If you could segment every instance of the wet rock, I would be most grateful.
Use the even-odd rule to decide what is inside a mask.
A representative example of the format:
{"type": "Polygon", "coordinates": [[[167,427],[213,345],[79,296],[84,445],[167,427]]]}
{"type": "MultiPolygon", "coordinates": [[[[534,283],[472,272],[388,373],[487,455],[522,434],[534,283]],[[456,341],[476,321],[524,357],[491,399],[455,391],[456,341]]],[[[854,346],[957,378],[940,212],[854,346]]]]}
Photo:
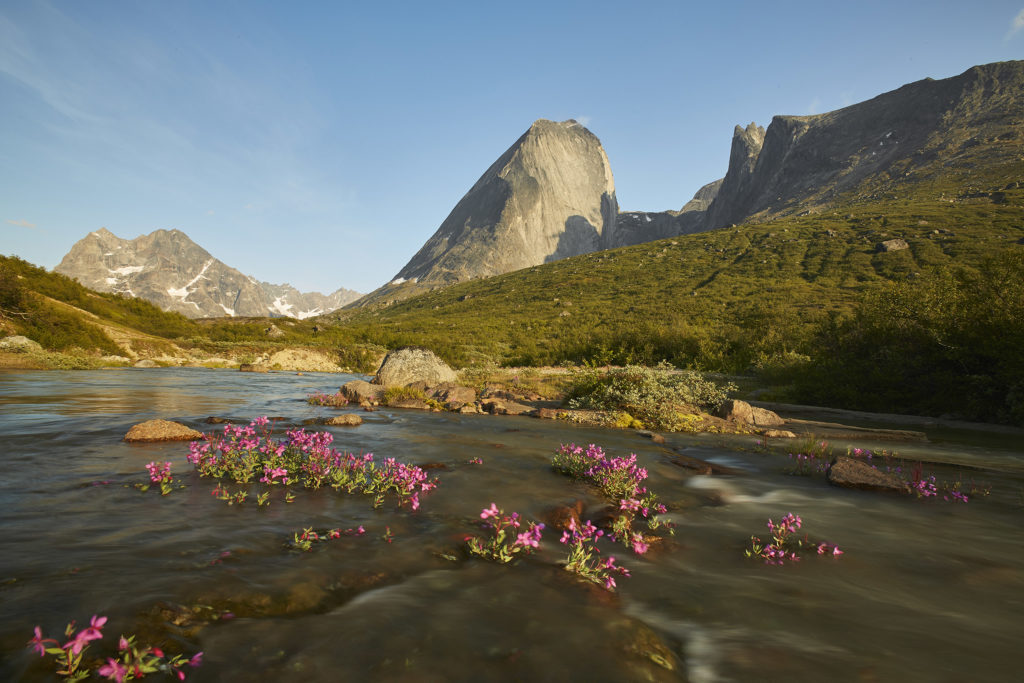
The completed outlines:
{"type": "Polygon", "coordinates": [[[268,368],[264,365],[248,363],[244,363],[239,365],[239,371],[243,372],[247,372],[264,373],[268,372],[268,368]]]}
{"type": "Polygon", "coordinates": [[[768,429],[762,435],[768,438],[796,438],[796,434],[790,431],[785,430],[773,429],[768,429]]]}
{"type": "Polygon", "coordinates": [[[340,393],[349,401],[355,403],[372,405],[378,402],[384,390],[382,386],[372,384],[363,380],[353,380],[340,387],[340,393]]]}
{"type": "Polygon", "coordinates": [[[561,531],[568,530],[571,521],[578,525],[581,523],[580,515],[584,512],[584,502],[578,499],[570,505],[558,505],[547,508],[541,512],[541,518],[547,527],[556,530],[561,531]]]}
{"type": "Polygon", "coordinates": [[[846,488],[865,490],[896,492],[907,492],[906,484],[893,475],[876,469],[864,462],[851,457],[839,456],[832,463],[827,474],[827,479],[830,484],[846,488]]]}
{"type": "Polygon", "coordinates": [[[489,398],[481,401],[481,407],[485,411],[495,415],[519,415],[532,414],[537,410],[532,407],[509,400],[498,398],[489,398]]]}
{"type": "Polygon", "coordinates": [[[341,415],[335,416],[324,420],[323,424],[331,426],[357,426],[363,423],[362,417],[353,413],[346,413],[341,415]]]}
{"type": "Polygon", "coordinates": [[[203,434],[184,425],[176,422],[159,419],[146,421],[132,426],[123,439],[128,442],[151,442],[197,440],[203,438],[203,434]]]}
{"type": "Polygon", "coordinates": [[[415,382],[422,381],[432,385],[448,382],[453,384],[457,379],[457,375],[448,365],[428,349],[416,347],[405,347],[388,353],[374,379],[374,383],[383,386],[407,386],[415,382]]]}
{"type": "Polygon", "coordinates": [[[20,353],[41,352],[43,347],[38,343],[22,335],[13,335],[0,339],[0,350],[20,353]]]}
{"type": "Polygon", "coordinates": [[[422,463],[417,465],[420,469],[427,470],[447,470],[450,468],[446,464],[438,462],[428,462],[426,463],[422,463]]]}
{"type": "Polygon", "coordinates": [[[651,441],[657,444],[663,444],[666,442],[665,438],[661,435],[657,433],[646,430],[638,430],[637,434],[651,439],[651,441]]]}
{"type": "Polygon", "coordinates": [[[230,418],[214,416],[210,416],[204,421],[208,424],[231,424],[237,422],[237,421],[230,418]]]}

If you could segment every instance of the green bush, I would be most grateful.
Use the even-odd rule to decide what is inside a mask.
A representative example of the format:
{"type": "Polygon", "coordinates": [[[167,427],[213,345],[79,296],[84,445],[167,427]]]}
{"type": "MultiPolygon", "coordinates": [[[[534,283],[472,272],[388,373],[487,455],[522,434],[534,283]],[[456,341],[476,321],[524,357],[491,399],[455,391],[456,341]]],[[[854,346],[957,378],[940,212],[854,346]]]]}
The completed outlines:
{"type": "Polygon", "coordinates": [[[1016,249],[983,261],[978,268],[941,269],[910,282],[885,286],[866,295],[852,317],[835,317],[821,327],[812,348],[813,360],[796,378],[797,400],[865,410],[933,415],[951,414],[968,419],[1024,424],[1024,250],[1016,249]]]}
{"type": "Polygon", "coordinates": [[[648,427],[671,431],[681,430],[685,425],[681,412],[695,409],[714,410],[727,398],[728,392],[736,388],[731,384],[720,386],[694,371],[681,371],[666,363],[662,363],[653,368],[633,365],[604,372],[594,369],[580,371],[573,379],[567,398],[569,407],[624,412],[648,427]]]}

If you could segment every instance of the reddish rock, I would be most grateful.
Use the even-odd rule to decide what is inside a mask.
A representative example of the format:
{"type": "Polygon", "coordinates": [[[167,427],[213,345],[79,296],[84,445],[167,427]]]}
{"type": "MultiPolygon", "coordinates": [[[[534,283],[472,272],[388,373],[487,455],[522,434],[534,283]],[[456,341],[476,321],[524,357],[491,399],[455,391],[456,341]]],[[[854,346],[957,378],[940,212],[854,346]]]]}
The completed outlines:
{"type": "Polygon", "coordinates": [[[180,423],[159,419],[146,421],[132,426],[123,439],[128,442],[151,442],[197,440],[203,438],[203,434],[180,423]]]}
{"type": "Polygon", "coordinates": [[[560,505],[549,507],[542,512],[541,517],[547,527],[553,529],[560,531],[567,530],[571,521],[579,525],[581,524],[580,516],[583,512],[584,508],[584,504],[582,500],[576,500],[572,505],[560,505]]]}

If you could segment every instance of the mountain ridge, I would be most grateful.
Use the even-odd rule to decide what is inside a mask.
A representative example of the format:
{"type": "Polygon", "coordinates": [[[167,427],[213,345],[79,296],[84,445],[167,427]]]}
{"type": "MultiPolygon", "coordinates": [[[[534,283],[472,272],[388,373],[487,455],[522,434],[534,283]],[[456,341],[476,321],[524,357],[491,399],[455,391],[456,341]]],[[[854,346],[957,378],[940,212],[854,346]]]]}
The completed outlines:
{"type": "Polygon", "coordinates": [[[75,279],[82,284],[97,291],[118,293],[151,301],[165,310],[178,312],[190,318],[226,317],[294,317],[300,319],[328,313],[360,297],[359,293],[342,288],[326,296],[318,292],[304,293],[287,284],[280,285],[262,282],[221,262],[179,230],[157,230],[130,240],[119,238],[104,227],[77,241],[54,270],[75,279]]]}

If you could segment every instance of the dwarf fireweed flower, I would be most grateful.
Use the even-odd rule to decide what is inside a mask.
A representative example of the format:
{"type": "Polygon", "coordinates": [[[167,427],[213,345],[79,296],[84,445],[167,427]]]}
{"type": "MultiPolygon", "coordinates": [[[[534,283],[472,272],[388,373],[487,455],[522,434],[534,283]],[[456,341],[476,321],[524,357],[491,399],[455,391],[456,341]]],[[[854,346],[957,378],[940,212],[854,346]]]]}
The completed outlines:
{"type": "Polygon", "coordinates": [[[585,580],[601,585],[607,590],[614,590],[616,586],[614,575],[630,576],[628,569],[615,565],[615,559],[612,555],[602,561],[599,556],[600,552],[596,546],[597,540],[604,535],[603,531],[595,527],[590,520],[580,525],[570,518],[567,529],[563,533],[559,543],[569,546],[569,554],[566,560],[565,569],[576,574],[585,580]]]}
{"type": "Polygon", "coordinates": [[[201,651],[188,660],[180,655],[168,658],[161,649],[154,647],[137,647],[134,636],[121,636],[118,641],[118,658],[108,657],[104,661],[96,660],[83,667],[84,654],[91,642],[102,639],[102,631],[108,617],[93,615],[88,626],[75,634],[75,621],[70,622],[65,629],[65,635],[71,639],[62,646],[57,646],[58,641],[44,638],[40,627],[34,627],[34,637],[28,643],[43,657],[53,654],[57,668],[56,673],[67,680],[79,681],[89,677],[91,667],[101,676],[109,680],[122,681],[143,677],[147,674],[161,672],[174,675],[180,680],[184,680],[184,673],[179,669],[185,664],[195,667],[201,663],[201,651]],[[49,643],[55,647],[46,647],[49,643]]]}
{"type": "Polygon", "coordinates": [[[489,536],[486,541],[472,535],[465,539],[470,553],[500,563],[510,563],[517,555],[530,553],[539,546],[544,525],[530,521],[525,524],[525,530],[517,533],[523,526],[523,522],[517,511],[507,515],[498,507],[495,502],[480,511],[481,526],[489,536]]]}
{"type": "MultiPolygon", "coordinates": [[[[437,479],[429,477],[424,469],[387,458],[378,464],[373,454],[357,455],[340,452],[332,447],[333,437],[329,432],[307,432],[301,428],[287,431],[283,440],[274,439],[267,418],[257,418],[247,426],[226,425],[222,433],[207,434],[203,440],[190,443],[188,459],[202,476],[233,480],[241,485],[257,481],[270,486],[299,484],[306,488],[317,489],[326,486],[349,493],[362,493],[373,498],[375,507],[381,505],[388,495],[397,495],[400,505],[407,502],[414,511],[421,505],[421,494],[437,487],[437,479]]],[[[293,494],[288,490],[284,502],[290,502],[293,494]]]]}
{"type": "Polygon", "coordinates": [[[766,543],[756,536],[751,536],[751,546],[744,551],[745,556],[763,559],[766,564],[779,565],[800,560],[800,553],[807,549],[814,549],[817,555],[830,554],[837,556],[844,553],[836,545],[826,542],[812,542],[805,536],[801,539],[796,532],[802,528],[802,518],[792,513],[787,513],[778,524],[770,518],[766,524],[771,534],[771,541],[766,543]]]}
{"type": "Polygon", "coordinates": [[[617,502],[622,513],[613,524],[615,535],[624,545],[637,551],[640,547],[646,549],[646,544],[633,544],[632,525],[638,514],[646,521],[648,529],[652,531],[665,527],[671,532],[671,524],[651,516],[652,510],[663,515],[668,509],[642,484],[648,477],[648,471],[638,465],[636,453],[625,457],[610,458],[599,446],[592,444],[585,448],[572,444],[563,444],[552,458],[553,469],[576,479],[583,480],[595,486],[613,503],[617,502]]]}

